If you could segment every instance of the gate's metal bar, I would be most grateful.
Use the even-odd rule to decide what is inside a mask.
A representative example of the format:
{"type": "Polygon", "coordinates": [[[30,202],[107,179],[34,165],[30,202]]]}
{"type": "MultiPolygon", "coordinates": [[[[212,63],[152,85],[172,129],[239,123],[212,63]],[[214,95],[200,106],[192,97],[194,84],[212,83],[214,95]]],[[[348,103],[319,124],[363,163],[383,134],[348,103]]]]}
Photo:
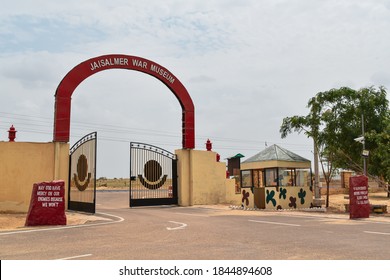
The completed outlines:
{"type": "Polygon", "coordinates": [[[132,183],[133,179],[132,172],[132,162],[133,164],[132,157],[132,151],[131,144],[130,142],[129,156],[129,160],[130,166],[129,164],[130,171],[129,169],[130,173],[129,179],[130,177],[129,184],[129,207],[131,207],[130,205],[132,198],[132,183]]]}

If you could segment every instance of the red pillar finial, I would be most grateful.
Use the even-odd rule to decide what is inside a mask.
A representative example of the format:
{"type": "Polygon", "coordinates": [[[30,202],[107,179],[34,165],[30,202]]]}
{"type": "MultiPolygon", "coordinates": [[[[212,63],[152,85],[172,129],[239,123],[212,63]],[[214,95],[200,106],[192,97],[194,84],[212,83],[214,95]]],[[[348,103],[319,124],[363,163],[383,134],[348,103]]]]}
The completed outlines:
{"type": "Polygon", "coordinates": [[[14,142],[14,141],[16,137],[16,132],[17,132],[13,125],[12,125],[8,131],[8,134],[9,142],[14,142]]]}
{"type": "Polygon", "coordinates": [[[206,143],[206,149],[207,151],[211,151],[212,149],[212,144],[210,140],[208,139],[206,143]]]}

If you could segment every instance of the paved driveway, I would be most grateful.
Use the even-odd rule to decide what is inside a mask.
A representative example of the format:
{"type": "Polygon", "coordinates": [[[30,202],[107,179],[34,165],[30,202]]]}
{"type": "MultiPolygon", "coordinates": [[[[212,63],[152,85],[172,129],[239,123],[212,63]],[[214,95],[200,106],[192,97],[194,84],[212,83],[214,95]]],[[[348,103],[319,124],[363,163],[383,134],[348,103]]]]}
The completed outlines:
{"type": "Polygon", "coordinates": [[[308,213],[293,211],[276,212],[270,211],[253,211],[233,210],[228,207],[178,207],[172,206],[128,208],[128,192],[98,192],[97,201],[98,216],[104,219],[78,226],[34,228],[26,231],[8,232],[0,232],[0,256],[1,260],[14,259],[62,259],[121,260],[125,259],[174,260],[210,260],[214,259],[245,260],[287,260],[291,259],[306,260],[330,259],[345,260],[390,260],[390,220],[386,218],[372,218],[361,220],[350,220],[348,215],[328,215],[324,213],[308,213]]]}

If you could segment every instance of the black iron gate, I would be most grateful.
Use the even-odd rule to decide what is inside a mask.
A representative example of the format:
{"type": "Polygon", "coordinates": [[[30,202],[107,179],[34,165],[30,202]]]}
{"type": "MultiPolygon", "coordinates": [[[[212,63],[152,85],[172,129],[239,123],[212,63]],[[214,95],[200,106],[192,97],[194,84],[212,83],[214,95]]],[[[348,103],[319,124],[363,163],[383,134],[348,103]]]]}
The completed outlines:
{"type": "Polygon", "coordinates": [[[81,211],[91,213],[95,213],[96,203],[96,161],[97,133],[93,132],[85,136],[72,146],[70,150],[69,180],[68,199],[68,209],[71,210],[81,211]]]}
{"type": "Polygon", "coordinates": [[[158,147],[147,144],[135,142],[130,142],[130,207],[140,206],[163,205],[178,204],[177,185],[177,162],[176,155],[158,147]]]}

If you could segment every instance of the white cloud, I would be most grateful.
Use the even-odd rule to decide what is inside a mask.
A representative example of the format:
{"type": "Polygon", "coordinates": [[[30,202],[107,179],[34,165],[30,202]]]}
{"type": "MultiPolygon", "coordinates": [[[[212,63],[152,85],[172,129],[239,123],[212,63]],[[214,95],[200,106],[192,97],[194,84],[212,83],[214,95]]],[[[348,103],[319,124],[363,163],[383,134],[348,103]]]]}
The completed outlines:
{"type": "MultiPolygon", "coordinates": [[[[284,116],[307,114],[306,104],[309,98],[318,92],[341,86],[361,87],[370,85],[390,87],[388,66],[390,43],[390,1],[358,1],[350,0],[306,1],[300,0],[254,1],[67,1],[15,1],[4,2],[0,13],[0,82],[2,86],[0,93],[0,112],[4,112],[41,117],[39,126],[33,127],[35,117],[30,122],[0,113],[0,130],[9,129],[8,122],[16,121],[21,140],[51,141],[55,89],[66,73],[82,61],[102,54],[121,53],[144,57],[164,66],[181,80],[195,103],[197,148],[202,149],[208,137],[214,142],[214,148],[224,157],[240,152],[249,157],[264,148],[266,140],[268,144],[279,143],[305,157],[311,158],[311,141],[302,135],[292,135],[280,140],[279,127],[284,116]]],[[[174,95],[162,84],[152,77],[136,72],[110,70],[94,75],[81,84],[74,92],[72,110],[72,141],[96,128],[102,138],[115,138],[116,142],[101,141],[99,171],[104,176],[126,177],[128,168],[114,168],[108,163],[108,145],[121,146],[116,153],[121,166],[128,164],[126,140],[153,141],[170,150],[181,147],[181,109],[174,95]],[[100,127],[86,123],[108,124],[100,127]]]]}

